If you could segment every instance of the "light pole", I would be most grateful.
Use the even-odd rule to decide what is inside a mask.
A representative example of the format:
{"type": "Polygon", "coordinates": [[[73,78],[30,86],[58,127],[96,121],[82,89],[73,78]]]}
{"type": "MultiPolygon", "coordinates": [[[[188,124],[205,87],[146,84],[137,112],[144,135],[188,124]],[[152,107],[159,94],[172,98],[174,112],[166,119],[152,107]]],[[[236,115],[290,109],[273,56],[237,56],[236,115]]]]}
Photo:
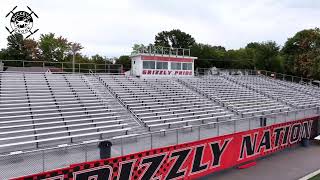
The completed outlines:
{"type": "MultiPolygon", "coordinates": [[[[81,44],[77,43],[72,43],[71,46],[71,50],[73,54],[72,65],[72,70],[74,74],[75,72],[75,57],[76,53],[82,49],[83,47],[82,48],[81,44]]],[[[80,72],[80,69],[79,70],[80,72]]]]}
{"type": "Polygon", "coordinates": [[[75,51],[73,51],[73,59],[72,64],[73,68],[72,69],[74,74],[75,72],[75,51]]]}

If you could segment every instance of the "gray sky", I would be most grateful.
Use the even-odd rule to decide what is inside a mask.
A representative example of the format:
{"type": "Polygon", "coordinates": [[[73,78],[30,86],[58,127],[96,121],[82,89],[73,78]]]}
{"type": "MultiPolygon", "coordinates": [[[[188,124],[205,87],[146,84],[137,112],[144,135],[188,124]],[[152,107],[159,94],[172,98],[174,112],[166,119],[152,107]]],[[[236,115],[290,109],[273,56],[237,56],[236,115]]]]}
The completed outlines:
{"type": "Polygon", "coordinates": [[[98,53],[107,57],[118,56],[124,54],[129,54],[134,43],[140,43],[147,44],[153,42],[155,34],[164,30],[179,29],[192,35],[198,42],[224,46],[228,49],[237,49],[245,46],[248,42],[273,40],[281,45],[285,42],[287,38],[292,36],[298,31],[308,28],[320,27],[320,0],[213,0],[0,0],[0,48],[6,47],[6,39],[8,33],[4,26],[9,26],[9,19],[4,17],[14,6],[18,6],[17,10],[27,10],[26,6],[30,7],[38,14],[39,18],[34,21],[34,28],[41,29],[32,37],[38,39],[40,34],[52,32],[67,38],[71,41],[79,42],[85,47],[82,51],[83,54],[92,55],[98,53]]]}

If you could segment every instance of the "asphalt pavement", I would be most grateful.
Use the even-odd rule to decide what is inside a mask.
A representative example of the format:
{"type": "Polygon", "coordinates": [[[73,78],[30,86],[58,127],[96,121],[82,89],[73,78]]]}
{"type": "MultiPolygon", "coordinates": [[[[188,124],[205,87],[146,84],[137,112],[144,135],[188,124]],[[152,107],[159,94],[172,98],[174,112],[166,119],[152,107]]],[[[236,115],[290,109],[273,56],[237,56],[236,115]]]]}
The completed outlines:
{"type": "Polygon", "coordinates": [[[257,165],[246,169],[241,169],[233,168],[211,174],[211,175],[199,179],[202,180],[295,180],[300,178],[310,173],[320,169],[320,142],[312,142],[309,147],[303,147],[299,145],[294,146],[281,151],[258,160],[257,161],[257,165]]]}

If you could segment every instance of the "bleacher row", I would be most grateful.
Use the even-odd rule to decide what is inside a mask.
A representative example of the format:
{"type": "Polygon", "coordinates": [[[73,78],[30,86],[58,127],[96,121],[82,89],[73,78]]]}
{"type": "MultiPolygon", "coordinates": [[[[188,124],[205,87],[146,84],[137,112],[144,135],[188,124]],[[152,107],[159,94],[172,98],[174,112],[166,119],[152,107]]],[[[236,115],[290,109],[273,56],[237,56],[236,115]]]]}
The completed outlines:
{"type": "Polygon", "coordinates": [[[212,76],[185,78],[152,78],[146,79],[120,75],[94,74],[96,75],[80,74],[17,73],[5,73],[0,73],[0,153],[20,150],[33,149],[88,141],[123,136],[145,132],[212,122],[218,122],[234,120],[244,117],[289,111],[294,109],[318,106],[319,102],[318,89],[308,87],[258,76],[212,76]]]}
{"type": "Polygon", "coordinates": [[[231,119],[234,115],[233,113],[206,98],[202,97],[171,79],[166,78],[158,79],[142,79],[124,76],[99,76],[105,83],[129,109],[133,111],[139,119],[149,130],[175,127],[183,125],[186,126],[196,123],[196,124],[222,120],[231,119]]]}
{"type": "Polygon", "coordinates": [[[57,74],[34,74],[12,73],[1,73],[0,96],[0,149],[7,151],[21,147],[25,149],[30,149],[47,146],[110,137],[110,136],[125,135],[131,129],[138,125],[127,112],[108,92],[104,92],[102,101],[88,85],[81,75],[57,74]]]}
{"type": "Polygon", "coordinates": [[[286,111],[290,110],[290,107],[277,101],[267,97],[261,94],[241,86],[226,79],[221,76],[206,76],[203,78],[193,78],[181,79],[186,83],[195,88],[201,93],[205,94],[209,98],[221,103],[224,106],[235,112],[243,117],[252,116],[260,114],[262,115],[267,114],[278,112],[286,111]]]}
{"type": "Polygon", "coordinates": [[[299,108],[306,108],[315,107],[320,105],[319,93],[319,89],[317,94],[314,92],[315,95],[311,95],[306,93],[305,89],[309,89],[309,86],[298,87],[299,84],[288,82],[284,82],[288,85],[281,84],[277,82],[280,80],[275,80],[271,78],[266,77],[254,76],[224,76],[228,79],[236,83],[241,84],[253,90],[284,103],[292,107],[299,108]],[[290,86],[287,84],[293,84],[290,86]],[[295,86],[295,88],[292,87],[295,86]]]}

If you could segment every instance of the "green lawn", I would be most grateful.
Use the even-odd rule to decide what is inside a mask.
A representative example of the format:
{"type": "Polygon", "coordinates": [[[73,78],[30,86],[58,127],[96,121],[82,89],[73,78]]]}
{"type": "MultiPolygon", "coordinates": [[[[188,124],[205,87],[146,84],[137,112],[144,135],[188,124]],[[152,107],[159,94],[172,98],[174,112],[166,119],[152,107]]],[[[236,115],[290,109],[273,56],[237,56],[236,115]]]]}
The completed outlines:
{"type": "Polygon", "coordinates": [[[309,179],[310,180],[320,180],[320,174],[317,175],[309,179]]]}

